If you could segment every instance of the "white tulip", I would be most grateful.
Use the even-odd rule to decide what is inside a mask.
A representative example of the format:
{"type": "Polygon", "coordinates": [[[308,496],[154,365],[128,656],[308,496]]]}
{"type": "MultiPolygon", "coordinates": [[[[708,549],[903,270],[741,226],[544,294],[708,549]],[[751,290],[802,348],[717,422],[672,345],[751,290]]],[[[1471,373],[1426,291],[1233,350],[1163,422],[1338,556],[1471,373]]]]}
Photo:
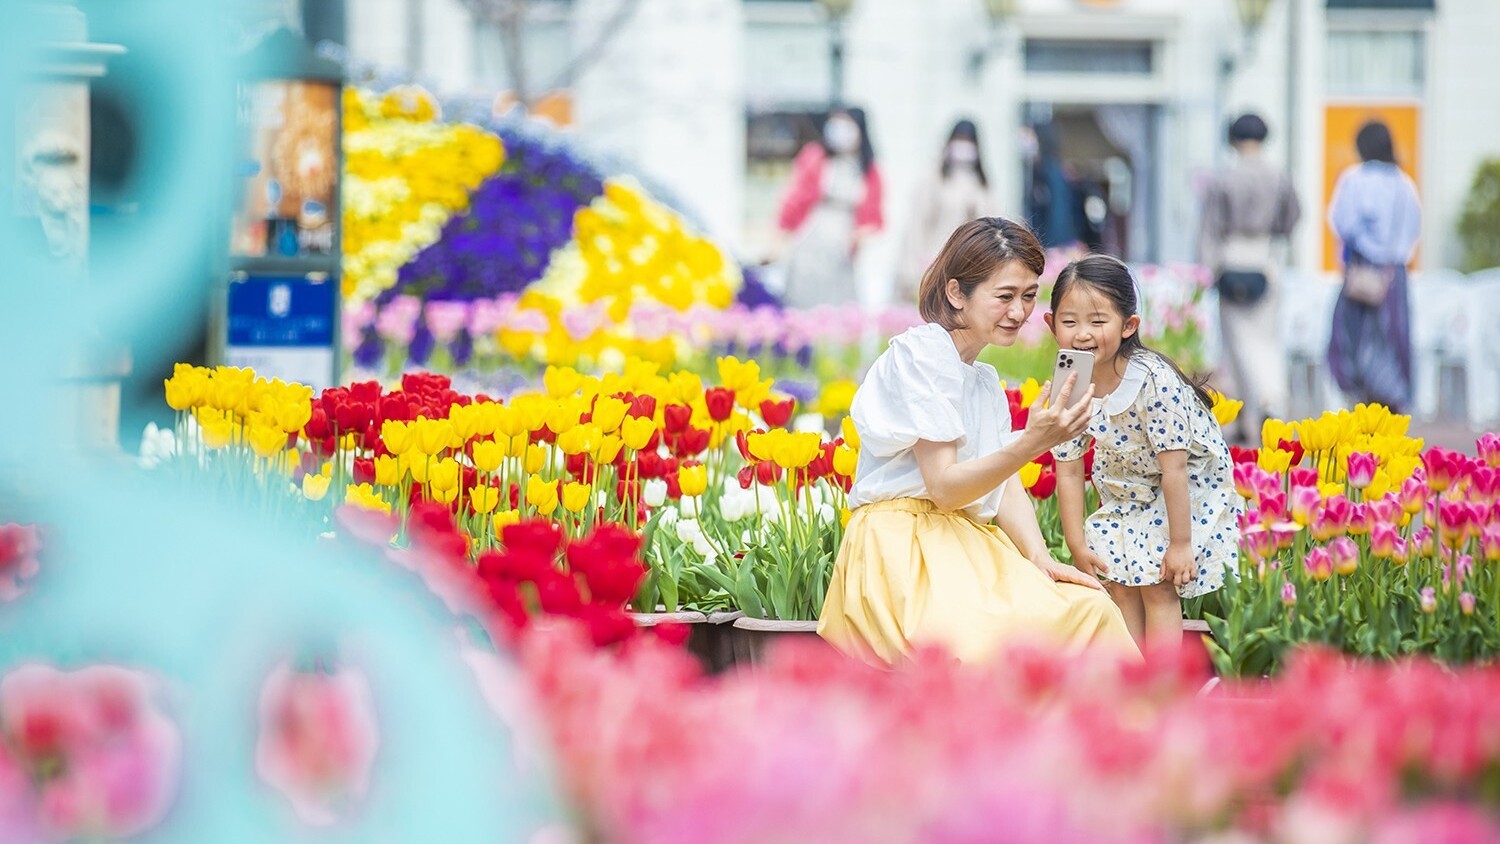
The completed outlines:
{"type": "Polygon", "coordinates": [[[702,537],[701,527],[695,519],[684,518],[675,523],[675,531],[679,540],[683,542],[692,542],[697,538],[702,537]]]}
{"type": "Polygon", "coordinates": [[[701,556],[707,557],[715,553],[713,546],[705,536],[700,533],[691,540],[694,550],[698,552],[701,556]]]}
{"type": "Polygon", "coordinates": [[[667,485],[662,479],[650,479],[645,482],[642,493],[642,500],[649,507],[660,507],[666,499],[667,485]]]}

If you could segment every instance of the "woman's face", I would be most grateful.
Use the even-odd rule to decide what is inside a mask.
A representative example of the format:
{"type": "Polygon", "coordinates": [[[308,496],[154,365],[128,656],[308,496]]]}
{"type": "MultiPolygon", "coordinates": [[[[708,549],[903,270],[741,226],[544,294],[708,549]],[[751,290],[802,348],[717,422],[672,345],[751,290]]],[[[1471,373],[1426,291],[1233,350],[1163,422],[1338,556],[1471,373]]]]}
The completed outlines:
{"type": "Polygon", "coordinates": [[[843,113],[834,113],[826,122],[824,131],[826,140],[830,148],[837,152],[848,153],[859,149],[861,137],[858,125],[851,117],[843,113]]]}
{"type": "Polygon", "coordinates": [[[950,303],[960,309],[967,332],[990,345],[1008,347],[1015,343],[1021,330],[1033,311],[1039,290],[1038,277],[1019,261],[1009,261],[1002,265],[983,282],[976,286],[967,298],[962,297],[956,280],[949,280],[948,296],[950,303]]]}

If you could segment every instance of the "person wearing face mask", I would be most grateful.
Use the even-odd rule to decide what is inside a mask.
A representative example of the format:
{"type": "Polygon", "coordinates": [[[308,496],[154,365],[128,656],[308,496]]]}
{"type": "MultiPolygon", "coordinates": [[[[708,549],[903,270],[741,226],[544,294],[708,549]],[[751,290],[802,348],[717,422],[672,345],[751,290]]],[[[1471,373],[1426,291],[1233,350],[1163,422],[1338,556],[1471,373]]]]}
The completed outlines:
{"type": "Polygon", "coordinates": [[[853,263],[863,240],[882,229],[881,183],[862,108],[836,109],[828,118],[821,141],[807,144],[794,160],[792,181],[782,202],[778,221],[779,229],[790,242],[785,259],[785,301],[788,306],[806,308],[824,304],[839,305],[857,300],[853,263]]]}
{"type": "Polygon", "coordinates": [[[921,278],[951,232],[964,222],[994,213],[996,204],[991,193],[981,159],[976,126],[971,120],[962,119],[955,124],[944,147],[941,164],[933,177],[920,187],[913,205],[913,215],[903,240],[896,284],[897,302],[914,303],[921,278]]]}

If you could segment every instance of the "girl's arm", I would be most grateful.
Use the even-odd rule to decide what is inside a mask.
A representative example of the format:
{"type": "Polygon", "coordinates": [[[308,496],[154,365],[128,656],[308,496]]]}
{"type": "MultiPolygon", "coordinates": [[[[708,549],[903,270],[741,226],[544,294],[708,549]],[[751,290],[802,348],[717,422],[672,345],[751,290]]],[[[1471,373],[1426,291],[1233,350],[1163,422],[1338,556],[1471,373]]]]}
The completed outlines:
{"type": "Polygon", "coordinates": [[[1033,504],[1019,482],[1006,484],[995,522],[1015,544],[1020,552],[1054,581],[1069,582],[1102,590],[1103,586],[1087,572],[1058,562],[1054,559],[1038,524],[1033,504]]]}
{"type": "MultiPolygon", "coordinates": [[[[1050,385],[1032,405],[1025,430],[1015,441],[995,452],[962,462],[957,459],[956,442],[933,442],[919,439],[913,448],[928,496],[940,510],[956,511],[988,494],[1013,475],[1026,463],[1047,450],[1079,435],[1088,424],[1092,410],[1093,384],[1072,407],[1044,406],[1045,395],[1050,392],[1050,385]]],[[[1074,373],[1065,385],[1065,395],[1073,396],[1073,386],[1078,376],[1074,373]]]]}
{"type": "Polygon", "coordinates": [[[1187,452],[1178,450],[1160,452],[1157,457],[1162,479],[1162,489],[1167,511],[1169,542],[1162,564],[1160,576],[1162,582],[1169,582],[1179,586],[1185,585],[1193,580],[1196,574],[1196,553],[1192,543],[1191,524],[1191,507],[1187,469],[1187,452]]]}
{"type": "Polygon", "coordinates": [[[1087,575],[1103,575],[1106,568],[1088,546],[1083,531],[1085,499],[1083,460],[1059,461],[1054,462],[1058,481],[1056,493],[1058,501],[1060,519],[1066,544],[1072,554],[1074,566],[1087,575]]]}

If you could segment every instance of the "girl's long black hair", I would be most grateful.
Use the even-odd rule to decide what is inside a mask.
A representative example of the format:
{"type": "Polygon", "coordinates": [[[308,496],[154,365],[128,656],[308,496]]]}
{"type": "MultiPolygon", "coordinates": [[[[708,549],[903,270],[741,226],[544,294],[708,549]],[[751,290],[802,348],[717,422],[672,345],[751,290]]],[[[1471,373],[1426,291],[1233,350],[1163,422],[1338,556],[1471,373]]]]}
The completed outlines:
{"type": "MultiPolygon", "coordinates": [[[[1092,254],[1067,265],[1057,278],[1050,299],[1051,309],[1056,311],[1067,291],[1080,284],[1097,291],[1109,299],[1123,320],[1139,314],[1139,305],[1134,282],[1127,266],[1117,258],[1101,254],[1092,254]]],[[[1169,365],[1185,384],[1191,387],[1206,409],[1212,410],[1213,400],[1206,387],[1207,377],[1195,379],[1190,377],[1169,357],[1145,345],[1141,339],[1141,329],[1122,339],[1119,353],[1130,359],[1142,354],[1154,355],[1169,365]]]]}
{"type": "MultiPolygon", "coordinates": [[[[848,116],[858,127],[860,134],[860,146],[858,152],[858,156],[862,173],[867,174],[875,161],[875,154],[869,133],[866,112],[861,107],[838,107],[829,112],[828,119],[840,113],[848,116]]],[[[827,157],[832,158],[836,153],[828,144],[825,138],[821,134],[818,139],[818,143],[822,146],[827,157]]]]}

